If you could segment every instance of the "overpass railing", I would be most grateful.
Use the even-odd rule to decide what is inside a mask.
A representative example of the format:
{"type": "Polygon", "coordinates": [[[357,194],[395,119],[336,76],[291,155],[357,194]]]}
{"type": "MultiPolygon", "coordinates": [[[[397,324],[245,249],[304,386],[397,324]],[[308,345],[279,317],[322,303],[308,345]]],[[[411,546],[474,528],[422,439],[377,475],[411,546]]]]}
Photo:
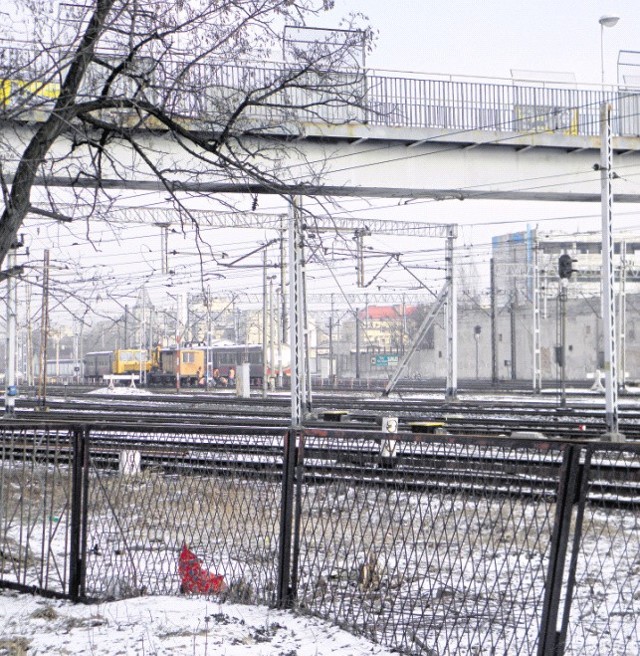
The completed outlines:
{"type": "MultiPolygon", "coordinates": [[[[599,107],[603,101],[612,102],[616,119],[614,134],[621,136],[640,136],[640,90],[613,88],[582,89],[572,85],[528,84],[429,77],[416,74],[399,75],[359,69],[307,70],[283,63],[223,62],[211,60],[197,63],[178,59],[141,57],[133,61],[111,87],[110,96],[150,102],[170,114],[197,120],[213,130],[222,128],[241,102],[246,103],[239,129],[260,121],[263,128],[292,132],[300,131],[300,122],[337,123],[359,123],[387,127],[426,128],[451,132],[486,131],[501,133],[558,133],[568,136],[593,136],[599,134],[599,107]]],[[[6,112],[29,109],[49,110],[58,94],[68,55],[65,51],[53,49],[34,51],[8,44],[0,47],[0,102],[6,112]]],[[[91,68],[81,92],[85,98],[94,97],[107,80],[108,68],[97,65],[91,68]]],[[[99,57],[109,66],[117,65],[124,60],[114,53],[100,53],[99,57]]]]}
{"type": "Polygon", "coordinates": [[[528,133],[550,132],[573,136],[593,136],[599,134],[599,113],[602,102],[612,102],[616,109],[617,120],[616,133],[630,136],[640,134],[640,123],[638,119],[639,97],[637,93],[618,90],[585,89],[539,85],[524,86],[520,83],[442,80],[384,75],[372,73],[367,78],[367,98],[371,122],[382,125],[438,129],[448,131],[484,131],[528,133]]]}

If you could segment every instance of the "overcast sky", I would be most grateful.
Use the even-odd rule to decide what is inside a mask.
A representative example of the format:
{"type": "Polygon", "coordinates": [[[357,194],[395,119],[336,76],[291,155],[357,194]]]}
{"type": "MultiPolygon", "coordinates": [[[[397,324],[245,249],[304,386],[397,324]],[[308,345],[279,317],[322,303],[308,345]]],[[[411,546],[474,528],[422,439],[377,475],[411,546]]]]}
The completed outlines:
{"type": "MultiPolygon", "coordinates": [[[[579,82],[599,83],[601,78],[600,51],[601,28],[598,19],[604,15],[614,14],[621,17],[617,25],[604,31],[604,46],[606,81],[612,84],[616,79],[616,64],[619,50],[640,51],[640,3],[635,0],[604,1],[600,0],[536,0],[532,2],[508,2],[504,0],[448,0],[444,2],[405,0],[337,0],[333,16],[342,15],[350,11],[359,11],[369,16],[371,25],[378,31],[377,49],[369,56],[369,64],[376,68],[407,70],[464,75],[510,77],[512,70],[571,72],[579,82]]],[[[326,17],[325,24],[332,25],[331,18],[326,17]]]]}

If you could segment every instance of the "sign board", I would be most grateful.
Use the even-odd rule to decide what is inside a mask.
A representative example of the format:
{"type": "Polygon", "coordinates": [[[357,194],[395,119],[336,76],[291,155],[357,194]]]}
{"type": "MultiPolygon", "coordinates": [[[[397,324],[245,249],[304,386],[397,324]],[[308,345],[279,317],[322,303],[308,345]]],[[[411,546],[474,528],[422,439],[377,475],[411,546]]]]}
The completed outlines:
{"type": "Polygon", "coordinates": [[[579,123],[579,114],[577,108],[570,108],[550,106],[534,105],[515,105],[514,109],[515,129],[527,132],[561,132],[566,135],[574,136],[578,135],[579,123]]]}
{"type": "Polygon", "coordinates": [[[397,367],[399,360],[399,356],[396,354],[377,354],[371,356],[371,365],[377,367],[397,367]]]}

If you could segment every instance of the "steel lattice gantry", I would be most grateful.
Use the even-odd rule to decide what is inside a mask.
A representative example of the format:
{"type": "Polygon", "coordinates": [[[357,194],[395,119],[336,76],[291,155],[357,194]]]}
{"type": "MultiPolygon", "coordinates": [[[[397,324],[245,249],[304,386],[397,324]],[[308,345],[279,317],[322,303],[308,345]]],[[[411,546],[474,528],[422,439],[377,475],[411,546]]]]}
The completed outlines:
{"type": "MultiPolygon", "coordinates": [[[[434,307],[436,312],[444,305],[446,313],[446,336],[447,370],[446,398],[455,398],[457,391],[457,305],[454,269],[454,245],[458,231],[457,224],[442,224],[322,215],[317,216],[304,210],[300,200],[292,200],[290,213],[224,212],[199,209],[192,210],[167,208],[112,207],[105,211],[104,218],[117,223],[155,225],[165,232],[170,225],[194,222],[201,226],[224,228],[274,229],[284,234],[286,226],[289,237],[289,279],[290,283],[289,304],[290,333],[292,349],[292,371],[296,361],[299,369],[292,376],[292,417],[296,426],[301,423],[305,409],[311,408],[310,374],[306,363],[308,355],[306,344],[306,309],[308,300],[305,287],[304,262],[305,235],[314,232],[345,232],[446,239],[446,280],[444,288],[436,298],[434,307]]],[[[410,351],[414,352],[431,324],[426,327],[422,326],[410,351]]],[[[73,219],[74,206],[60,206],[59,211],[68,219],[73,219]]],[[[406,357],[400,364],[392,380],[397,381],[404,371],[408,362],[406,357]]],[[[393,387],[388,387],[387,394],[393,387]]]]}

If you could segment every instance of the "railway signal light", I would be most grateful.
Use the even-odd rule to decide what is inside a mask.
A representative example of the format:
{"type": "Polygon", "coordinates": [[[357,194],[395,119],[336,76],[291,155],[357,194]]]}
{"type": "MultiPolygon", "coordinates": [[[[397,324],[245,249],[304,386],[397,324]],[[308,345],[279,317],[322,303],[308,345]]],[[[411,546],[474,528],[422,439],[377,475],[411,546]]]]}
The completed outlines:
{"type": "Polygon", "coordinates": [[[559,277],[562,279],[567,279],[571,277],[572,273],[574,273],[572,266],[575,261],[570,255],[566,254],[562,254],[559,258],[558,263],[558,267],[559,277]]]}

